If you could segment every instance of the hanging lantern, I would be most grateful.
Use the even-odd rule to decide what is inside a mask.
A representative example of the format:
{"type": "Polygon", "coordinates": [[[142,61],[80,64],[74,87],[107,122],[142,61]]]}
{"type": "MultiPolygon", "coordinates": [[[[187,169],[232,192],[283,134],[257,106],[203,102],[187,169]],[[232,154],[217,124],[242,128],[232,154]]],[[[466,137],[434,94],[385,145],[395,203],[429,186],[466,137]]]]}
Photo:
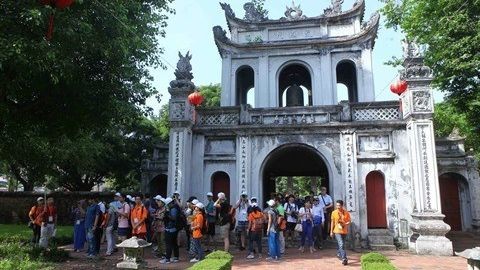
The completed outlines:
{"type": "Polygon", "coordinates": [[[64,9],[72,5],[74,1],[75,0],[53,0],[54,3],[55,1],[55,7],[58,9],[64,9]]]}
{"type": "Polygon", "coordinates": [[[390,88],[391,92],[396,93],[394,94],[400,95],[407,90],[408,86],[407,82],[403,80],[398,80],[390,85],[390,88]]]}
{"type": "Polygon", "coordinates": [[[196,91],[195,91],[188,96],[188,100],[190,104],[196,107],[200,105],[203,102],[204,98],[200,92],[196,91]]]}
{"type": "MultiPolygon", "coordinates": [[[[74,0],[40,0],[40,4],[45,5],[49,5],[53,8],[59,9],[60,10],[64,9],[70,6],[74,3],[74,0]]],[[[49,24],[48,29],[46,34],[46,38],[49,42],[50,41],[53,35],[54,21],[55,10],[53,10],[49,18],[49,24]]]]}

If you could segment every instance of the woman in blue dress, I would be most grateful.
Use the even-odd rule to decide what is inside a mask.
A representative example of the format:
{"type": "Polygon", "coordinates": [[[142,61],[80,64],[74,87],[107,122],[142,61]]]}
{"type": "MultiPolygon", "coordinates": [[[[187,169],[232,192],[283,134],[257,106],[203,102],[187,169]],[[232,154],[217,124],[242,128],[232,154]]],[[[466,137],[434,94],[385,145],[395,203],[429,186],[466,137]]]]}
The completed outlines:
{"type": "Polygon", "coordinates": [[[83,250],[86,239],[85,228],[85,213],[86,205],[85,200],[80,200],[82,201],[78,201],[77,207],[73,210],[74,224],[74,251],[76,252],[80,252],[83,250]]]}

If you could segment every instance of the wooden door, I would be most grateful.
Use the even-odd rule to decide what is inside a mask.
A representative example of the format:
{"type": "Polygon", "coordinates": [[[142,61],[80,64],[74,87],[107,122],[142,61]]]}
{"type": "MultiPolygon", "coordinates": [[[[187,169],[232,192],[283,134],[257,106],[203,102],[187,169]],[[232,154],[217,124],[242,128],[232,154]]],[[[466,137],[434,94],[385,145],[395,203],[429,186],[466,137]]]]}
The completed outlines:
{"type": "Polygon", "coordinates": [[[367,217],[368,227],[373,229],[378,228],[387,228],[386,210],[385,187],[385,183],[383,175],[379,172],[373,172],[368,173],[366,180],[366,188],[367,192],[366,196],[367,200],[367,217]]]}
{"type": "Polygon", "coordinates": [[[445,216],[444,221],[451,226],[451,231],[461,231],[462,229],[460,207],[459,192],[458,181],[455,177],[448,175],[442,175],[440,178],[440,191],[442,212],[445,216]]]}
{"type": "Polygon", "coordinates": [[[227,173],[223,172],[216,172],[212,177],[212,191],[215,200],[217,199],[217,195],[220,191],[221,192],[225,193],[227,200],[231,201],[230,194],[230,179],[227,173]]]}

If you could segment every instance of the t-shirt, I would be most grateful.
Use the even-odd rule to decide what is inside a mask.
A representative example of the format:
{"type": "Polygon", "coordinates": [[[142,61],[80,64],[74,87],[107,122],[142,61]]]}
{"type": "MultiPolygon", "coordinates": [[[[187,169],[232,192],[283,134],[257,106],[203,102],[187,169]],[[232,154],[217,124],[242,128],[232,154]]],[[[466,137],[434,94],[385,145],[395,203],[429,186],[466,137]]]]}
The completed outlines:
{"type": "Polygon", "coordinates": [[[107,223],[106,226],[109,227],[113,226],[117,217],[116,207],[112,205],[112,206],[108,208],[108,212],[109,218],[107,223]]]}
{"type": "Polygon", "coordinates": [[[41,226],[43,219],[44,205],[37,205],[32,207],[29,213],[29,217],[34,220],[34,224],[41,226]]]}
{"type": "Polygon", "coordinates": [[[131,219],[132,227],[136,225],[139,225],[134,229],[132,228],[134,234],[146,233],[146,222],[148,214],[148,212],[146,208],[142,205],[138,205],[132,210],[131,215],[131,219]]]}
{"type": "Polygon", "coordinates": [[[287,222],[294,223],[298,222],[297,221],[297,219],[292,217],[290,214],[292,212],[298,212],[298,209],[296,204],[294,203],[285,203],[284,208],[287,215],[287,222]]]}
{"type": "Polygon", "coordinates": [[[206,209],[208,223],[214,223],[216,221],[215,210],[214,203],[213,201],[209,201],[205,209],[206,209]]]}
{"type": "Polygon", "coordinates": [[[323,209],[323,202],[322,204],[321,202],[317,205],[314,204],[312,208],[312,212],[314,217],[317,216],[321,217],[322,221],[326,221],[325,220],[323,209]]]}
{"type": "MultiPolygon", "coordinates": [[[[320,202],[325,206],[332,205],[333,203],[333,201],[330,195],[327,194],[325,195],[320,194],[319,197],[320,202]]],[[[326,213],[327,213],[327,210],[323,211],[326,213]]]]}
{"type": "Polygon", "coordinates": [[[300,207],[299,213],[300,215],[304,214],[306,214],[301,217],[301,221],[303,222],[308,220],[313,221],[313,212],[311,208],[309,209],[302,207],[301,209],[300,207]]]}
{"type": "Polygon", "coordinates": [[[228,202],[226,201],[222,201],[224,202],[220,203],[220,209],[219,216],[220,220],[219,225],[223,226],[224,225],[231,222],[230,213],[229,215],[230,210],[230,206],[228,202]]]}
{"type": "Polygon", "coordinates": [[[129,224],[130,210],[131,209],[129,204],[125,202],[122,207],[118,210],[118,227],[121,228],[129,228],[129,224]],[[127,214],[127,216],[125,217],[120,214],[127,214]]]}
{"type": "Polygon", "coordinates": [[[268,215],[272,217],[271,218],[270,232],[272,232],[276,233],[277,231],[278,224],[277,223],[277,218],[278,216],[276,212],[271,209],[269,210],[268,211],[268,215]]]}
{"type": "Polygon", "coordinates": [[[345,210],[341,210],[341,211],[337,209],[332,212],[331,217],[331,232],[338,234],[347,234],[348,232],[348,225],[350,224],[351,220],[349,212],[345,210]]]}
{"type": "Polygon", "coordinates": [[[203,214],[201,213],[197,213],[194,218],[192,223],[192,227],[197,226],[201,226],[196,228],[195,228],[192,233],[193,238],[196,239],[200,238],[202,237],[202,233],[201,230],[203,225],[204,227],[204,221],[203,214]]]}
{"type": "MultiPolygon", "coordinates": [[[[85,219],[85,228],[88,230],[92,228],[95,224],[94,225],[97,214],[99,216],[101,213],[100,209],[98,205],[99,204],[94,204],[87,207],[85,219]]],[[[97,224],[97,227],[101,226],[99,225],[101,224],[97,224]]]]}
{"type": "Polygon", "coordinates": [[[284,216],[285,216],[285,211],[283,206],[281,205],[283,204],[278,204],[277,209],[277,210],[279,214],[279,215],[284,216]]]}
{"type": "Polygon", "coordinates": [[[240,202],[238,206],[237,217],[237,221],[239,221],[244,222],[248,220],[248,215],[247,211],[249,206],[248,202],[240,202]]]}

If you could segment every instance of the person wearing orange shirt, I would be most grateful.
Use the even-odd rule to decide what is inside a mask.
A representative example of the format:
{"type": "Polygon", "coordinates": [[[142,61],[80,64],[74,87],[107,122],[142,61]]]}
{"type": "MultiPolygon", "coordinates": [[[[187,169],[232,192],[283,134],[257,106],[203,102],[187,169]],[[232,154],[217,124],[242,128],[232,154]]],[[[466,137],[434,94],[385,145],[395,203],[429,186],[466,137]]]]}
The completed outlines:
{"type": "Polygon", "coordinates": [[[37,205],[34,206],[30,209],[29,214],[30,221],[32,225],[31,226],[33,233],[32,244],[36,246],[39,242],[41,230],[41,228],[43,220],[43,216],[45,204],[43,197],[38,197],[37,200],[37,205]]]}
{"type": "Polygon", "coordinates": [[[337,255],[342,261],[342,265],[347,265],[348,261],[345,249],[345,240],[348,233],[348,227],[351,222],[351,218],[349,213],[344,207],[344,202],[341,200],[336,200],[336,210],[333,211],[331,215],[331,220],[330,235],[333,239],[334,235],[338,245],[337,250],[337,255]]]}
{"type": "Polygon", "coordinates": [[[48,248],[50,239],[55,235],[55,232],[57,220],[57,209],[54,205],[54,200],[51,196],[47,200],[47,205],[44,210],[43,214],[42,227],[41,225],[40,235],[39,246],[45,249],[47,249],[48,248]]]}
{"type": "Polygon", "coordinates": [[[148,212],[146,208],[143,206],[142,199],[140,196],[136,196],[135,199],[135,206],[132,210],[131,213],[132,235],[142,239],[146,240],[146,233],[147,231],[146,224],[148,212]]]}
{"type": "Polygon", "coordinates": [[[193,250],[195,254],[195,257],[189,261],[194,263],[199,261],[203,259],[204,258],[204,254],[203,249],[201,245],[202,233],[203,226],[205,226],[205,220],[204,205],[200,202],[199,202],[195,205],[194,214],[194,218],[191,225],[192,235],[192,240],[193,250]]]}

